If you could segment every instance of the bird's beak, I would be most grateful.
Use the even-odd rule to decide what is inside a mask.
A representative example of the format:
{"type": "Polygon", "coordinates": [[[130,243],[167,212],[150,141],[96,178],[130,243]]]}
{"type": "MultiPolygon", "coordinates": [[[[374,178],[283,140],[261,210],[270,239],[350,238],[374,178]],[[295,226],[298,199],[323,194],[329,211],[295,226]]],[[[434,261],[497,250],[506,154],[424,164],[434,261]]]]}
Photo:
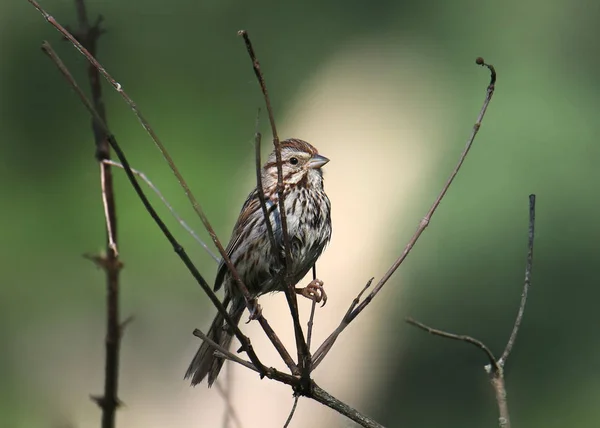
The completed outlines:
{"type": "Polygon", "coordinates": [[[308,169],[318,169],[322,167],[329,162],[329,159],[321,155],[317,154],[311,158],[307,164],[308,169]]]}

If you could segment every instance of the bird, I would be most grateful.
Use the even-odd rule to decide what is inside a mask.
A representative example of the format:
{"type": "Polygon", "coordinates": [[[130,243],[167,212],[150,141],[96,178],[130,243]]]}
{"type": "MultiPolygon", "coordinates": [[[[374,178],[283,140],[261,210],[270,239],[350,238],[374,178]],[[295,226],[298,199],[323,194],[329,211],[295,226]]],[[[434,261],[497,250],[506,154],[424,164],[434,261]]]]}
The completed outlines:
{"type": "MultiPolygon", "coordinates": [[[[250,193],[242,207],[225,251],[253,299],[270,292],[284,291],[288,283],[295,285],[311,270],[331,239],[331,203],[324,189],[322,167],[329,162],[328,158],[319,154],[316,148],[307,142],[296,138],[290,138],[280,142],[281,163],[286,221],[290,246],[291,260],[286,260],[279,205],[278,178],[276,149],[271,153],[261,169],[261,179],[265,203],[275,242],[275,251],[273,251],[257,187],[250,193]]],[[[194,387],[208,377],[209,388],[215,382],[225,360],[214,355],[214,348],[204,341],[194,357],[185,375],[194,387]]],[[[228,309],[228,314],[236,325],[240,322],[246,302],[226,264],[221,259],[214,284],[214,290],[224,289],[223,305],[228,309]]],[[[229,349],[233,336],[232,328],[228,326],[223,316],[219,312],[215,317],[206,336],[225,349],[229,349]]],[[[314,280],[307,287],[295,289],[297,293],[316,301],[327,300],[320,280],[314,280]]]]}

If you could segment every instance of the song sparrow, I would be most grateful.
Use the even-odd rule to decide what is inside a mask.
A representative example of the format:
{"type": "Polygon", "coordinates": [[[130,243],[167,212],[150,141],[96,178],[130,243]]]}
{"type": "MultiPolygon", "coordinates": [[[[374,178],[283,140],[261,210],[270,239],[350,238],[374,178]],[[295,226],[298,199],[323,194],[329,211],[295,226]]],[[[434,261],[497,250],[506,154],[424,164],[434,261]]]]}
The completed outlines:
{"type": "MultiPolygon", "coordinates": [[[[275,150],[262,168],[262,185],[267,209],[277,248],[277,254],[273,253],[257,190],[252,191],[243,205],[226,251],[242,280],[254,298],[269,292],[285,290],[285,266],[288,265],[289,279],[295,286],[314,265],[331,237],[330,202],[323,188],[323,176],[321,168],[330,160],[318,154],[313,145],[298,139],[289,139],[281,142],[281,148],[284,195],[289,241],[291,249],[291,263],[286,262],[279,209],[277,186],[278,176],[275,150]]],[[[192,385],[199,384],[208,374],[208,386],[212,385],[220,371],[224,360],[214,356],[214,349],[204,341],[187,370],[185,377],[190,378],[192,385]]],[[[245,308],[245,301],[230,273],[225,263],[220,261],[213,289],[217,290],[224,285],[225,293],[223,304],[228,307],[229,315],[238,324],[245,308]]],[[[213,341],[228,349],[232,339],[232,332],[221,315],[217,314],[207,334],[213,341]]],[[[308,297],[319,298],[308,288],[295,290],[308,297]]]]}

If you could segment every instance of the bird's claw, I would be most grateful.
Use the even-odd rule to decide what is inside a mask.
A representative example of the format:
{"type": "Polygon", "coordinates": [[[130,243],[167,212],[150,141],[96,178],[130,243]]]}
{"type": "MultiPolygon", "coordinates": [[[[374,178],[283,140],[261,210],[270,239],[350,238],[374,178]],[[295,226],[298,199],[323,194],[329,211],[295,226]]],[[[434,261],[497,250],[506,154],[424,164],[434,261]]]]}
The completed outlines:
{"type": "Polygon", "coordinates": [[[325,305],[327,301],[327,295],[324,289],[323,285],[323,281],[317,279],[313,279],[307,286],[303,288],[295,288],[296,293],[301,295],[317,303],[321,303],[322,301],[321,308],[325,305]]]}
{"type": "Polygon", "coordinates": [[[253,306],[252,305],[253,309],[250,312],[248,321],[245,323],[247,324],[254,320],[256,320],[261,317],[262,313],[262,308],[258,303],[256,299],[254,299],[253,306]]]}

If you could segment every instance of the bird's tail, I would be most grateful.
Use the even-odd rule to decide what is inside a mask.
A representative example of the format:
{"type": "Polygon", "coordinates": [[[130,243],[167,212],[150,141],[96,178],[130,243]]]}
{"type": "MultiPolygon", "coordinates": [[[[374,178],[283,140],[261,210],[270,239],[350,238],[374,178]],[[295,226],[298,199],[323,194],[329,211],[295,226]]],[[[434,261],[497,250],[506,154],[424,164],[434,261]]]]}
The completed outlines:
{"type": "MultiPolygon", "coordinates": [[[[191,363],[185,375],[185,378],[191,378],[191,384],[194,386],[202,382],[204,378],[208,375],[208,387],[212,386],[218,375],[224,363],[224,359],[214,356],[215,349],[207,342],[203,342],[191,363]]],[[[207,335],[210,339],[225,349],[229,349],[233,336],[233,331],[231,327],[227,325],[224,316],[219,313],[214,318],[207,335]]],[[[231,318],[235,325],[239,324],[245,305],[235,305],[235,299],[229,312],[231,318]]]]}

